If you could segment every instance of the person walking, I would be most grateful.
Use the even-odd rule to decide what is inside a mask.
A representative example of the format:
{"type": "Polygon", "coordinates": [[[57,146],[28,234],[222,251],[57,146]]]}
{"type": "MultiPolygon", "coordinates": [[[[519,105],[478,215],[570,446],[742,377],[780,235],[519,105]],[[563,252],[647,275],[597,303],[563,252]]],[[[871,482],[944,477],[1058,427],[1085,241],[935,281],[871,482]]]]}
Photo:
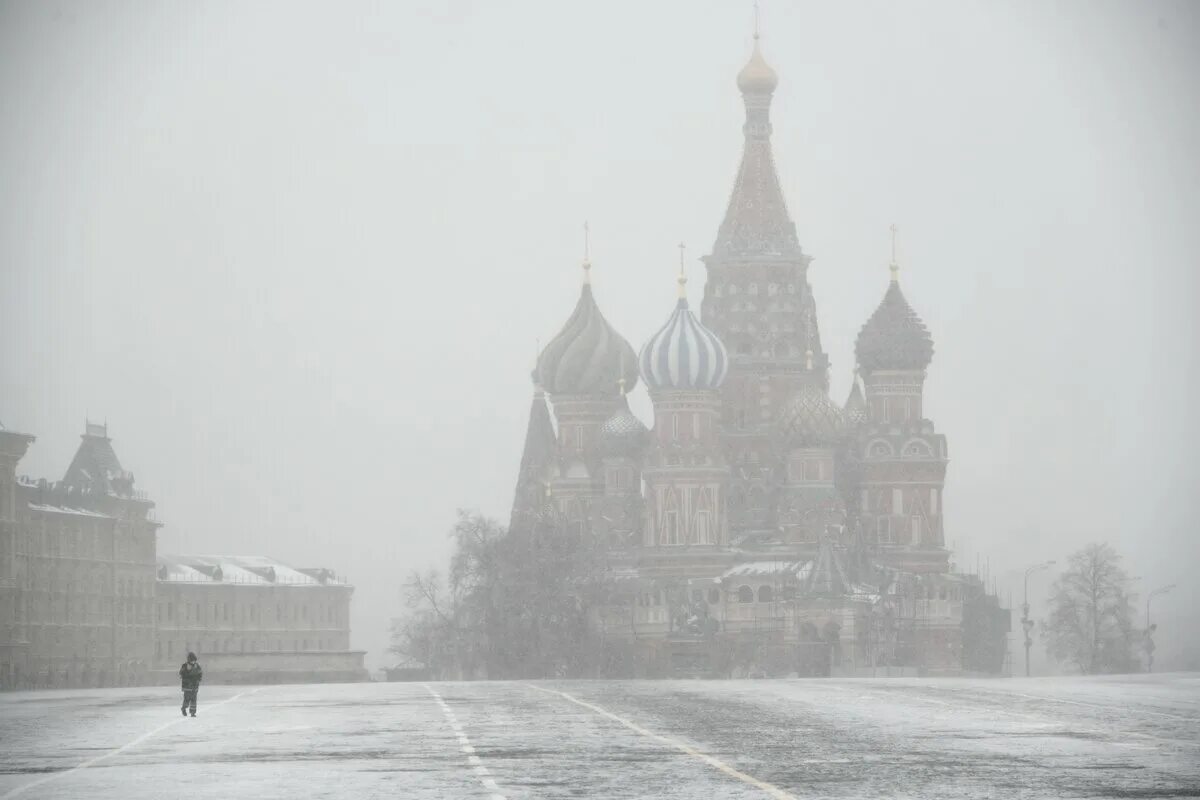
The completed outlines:
{"type": "Polygon", "coordinates": [[[182,716],[187,716],[190,709],[190,715],[195,718],[197,711],[197,697],[199,686],[203,676],[202,669],[195,652],[188,652],[186,661],[179,670],[183,695],[183,702],[181,709],[182,716]]]}

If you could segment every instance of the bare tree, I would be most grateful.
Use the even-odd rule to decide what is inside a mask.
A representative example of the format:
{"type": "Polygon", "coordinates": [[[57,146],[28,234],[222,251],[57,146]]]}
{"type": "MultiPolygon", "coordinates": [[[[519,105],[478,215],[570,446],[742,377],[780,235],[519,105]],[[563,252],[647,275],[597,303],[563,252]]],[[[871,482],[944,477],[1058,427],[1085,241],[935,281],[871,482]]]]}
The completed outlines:
{"type": "Polygon", "coordinates": [[[452,656],[448,651],[448,645],[453,637],[449,635],[454,626],[452,618],[447,615],[441,578],[436,571],[431,570],[423,574],[417,571],[412,571],[402,586],[406,610],[401,616],[392,620],[390,652],[413,664],[426,668],[434,675],[440,677],[452,662],[452,656]]]}
{"type": "Polygon", "coordinates": [[[606,659],[605,644],[596,624],[596,609],[606,601],[610,589],[606,576],[603,540],[571,527],[551,507],[508,530],[482,515],[460,511],[451,533],[454,548],[445,580],[436,572],[412,573],[404,584],[406,612],[392,622],[392,652],[428,668],[436,677],[453,678],[492,677],[497,678],[580,676],[595,674],[606,659]]]}
{"type": "Polygon", "coordinates": [[[1091,544],[1072,555],[1067,568],[1053,585],[1049,616],[1042,633],[1052,658],[1073,664],[1085,674],[1131,671],[1137,666],[1133,651],[1133,597],[1128,590],[1129,577],[1121,565],[1121,556],[1109,544],[1091,544]]]}

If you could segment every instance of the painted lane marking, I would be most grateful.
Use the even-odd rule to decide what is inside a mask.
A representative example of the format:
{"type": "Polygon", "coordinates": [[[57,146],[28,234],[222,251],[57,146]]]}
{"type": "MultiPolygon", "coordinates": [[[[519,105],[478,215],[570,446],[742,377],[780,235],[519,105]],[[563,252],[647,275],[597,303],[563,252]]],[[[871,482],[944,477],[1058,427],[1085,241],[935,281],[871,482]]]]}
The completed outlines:
{"type": "Polygon", "coordinates": [[[669,746],[702,761],[725,774],[759,789],[777,800],[797,800],[795,796],[771,784],[735,769],[716,758],[679,741],[648,730],[635,723],[595,705],[579,699],[564,692],[526,684],[530,688],[544,693],[556,695],[614,721],[643,736],[669,746]]]}
{"type": "Polygon", "coordinates": [[[479,756],[475,754],[475,748],[465,734],[454,713],[436,690],[426,684],[421,684],[441,708],[448,723],[453,730],[462,750],[467,756],[468,765],[475,774],[484,788],[492,792],[489,796],[489,800],[507,800],[506,796],[500,792],[500,788],[496,781],[490,776],[490,772],[479,756]]]}
{"type": "MultiPolygon", "coordinates": [[[[58,779],[87,768],[120,754],[135,747],[156,735],[186,720],[181,716],[150,731],[121,746],[99,756],[83,761],[75,766],[60,772],[53,773],[41,778],[14,788],[4,795],[0,796],[0,800],[7,800],[21,794],[30,789],[58,779]]],[[[255,688],[238,694],[219,702],[204,707],[211,710],[236,700],[246,695],[255,693],[259,690],[255,688]]]]}

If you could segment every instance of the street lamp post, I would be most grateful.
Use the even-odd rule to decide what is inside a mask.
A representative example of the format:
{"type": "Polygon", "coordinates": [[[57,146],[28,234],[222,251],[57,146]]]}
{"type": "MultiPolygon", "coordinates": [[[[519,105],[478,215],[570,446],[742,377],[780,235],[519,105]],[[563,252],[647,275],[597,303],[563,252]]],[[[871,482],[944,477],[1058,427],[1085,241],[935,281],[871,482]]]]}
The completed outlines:
{"type": "Polygon", "coordinates": [[[1034,572],[1053,566],[1056,562],[1053,560],[1029,566],[1024,573],[1024,589],[1022,609],[1023,614],[1021,622],[1024,633],[1025,665],[1026,678],[1030,676],[1030,652],[1032,644],[1032,631],[1034,627],[1034,622],[1029,615],[1030,608],[1028,600],[1028,586],[1029,576],[1034,572]]]}
{"type": "Polygon", "coordinates": [[[1154,658],[1153,655],[1154,647],[1152,639],[1154,628],[1151,623],[1151,602],[1154,597],[1168,592],[1175,587],[1175,584],[1171,584],[1152,591],[1147,595],[1146,606],[1146,615],[1145,646],[1147,657],[1147,671],[1152,672],[1154,658]]]}

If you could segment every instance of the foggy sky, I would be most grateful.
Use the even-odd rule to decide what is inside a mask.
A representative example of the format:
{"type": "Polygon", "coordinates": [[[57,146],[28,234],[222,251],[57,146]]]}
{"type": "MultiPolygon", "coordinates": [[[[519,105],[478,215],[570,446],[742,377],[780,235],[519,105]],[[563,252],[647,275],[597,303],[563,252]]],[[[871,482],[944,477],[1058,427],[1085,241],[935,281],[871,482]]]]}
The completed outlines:
{"type": "MultiPolygon", "coordinates": [[[[739,160],[743,111],[733,78],[750,53],[750,2],[546,3],[2,3],[0,13],[0,422],[38,437],[20,471],[61,479],[87,417],[108,421],[118,455],[158,504],[161,552],[266,554],[297,566],[331,566],[355,582],[354,641],[377,666],[406,571],[442,562],[456,506],[507,518],[527,415],[535,344],[554,336],[577,300],[584,219],[591,221],[594,290],[603,313],[637,349],[673,309],[677,242],[695,259],[710,251],[739,160]]],[[[837,401],[847,394],[855,333],[884,295],[891,223],[900,226],[901,285],[935,337],[925,412],[950,441],[945,528],[960,568],[988,556],[1005,592],[1026,565],[1105,539],[1126,554],[1143,590],[1176,581],[1180,588],[1156,601],[1162,664],[1197,620],[1197,424],[1200,172],[1200,6],[1183,2],[767,2],[763,10],[763,54],[781,76],[772,109],[777,167],[805,250],[837,401]]],[[[689,286],[698,304],[704,268],[693,260],[689,286]]],[[[647,420],[650,405],[640,385],[632,405],[647,420]]]]}

